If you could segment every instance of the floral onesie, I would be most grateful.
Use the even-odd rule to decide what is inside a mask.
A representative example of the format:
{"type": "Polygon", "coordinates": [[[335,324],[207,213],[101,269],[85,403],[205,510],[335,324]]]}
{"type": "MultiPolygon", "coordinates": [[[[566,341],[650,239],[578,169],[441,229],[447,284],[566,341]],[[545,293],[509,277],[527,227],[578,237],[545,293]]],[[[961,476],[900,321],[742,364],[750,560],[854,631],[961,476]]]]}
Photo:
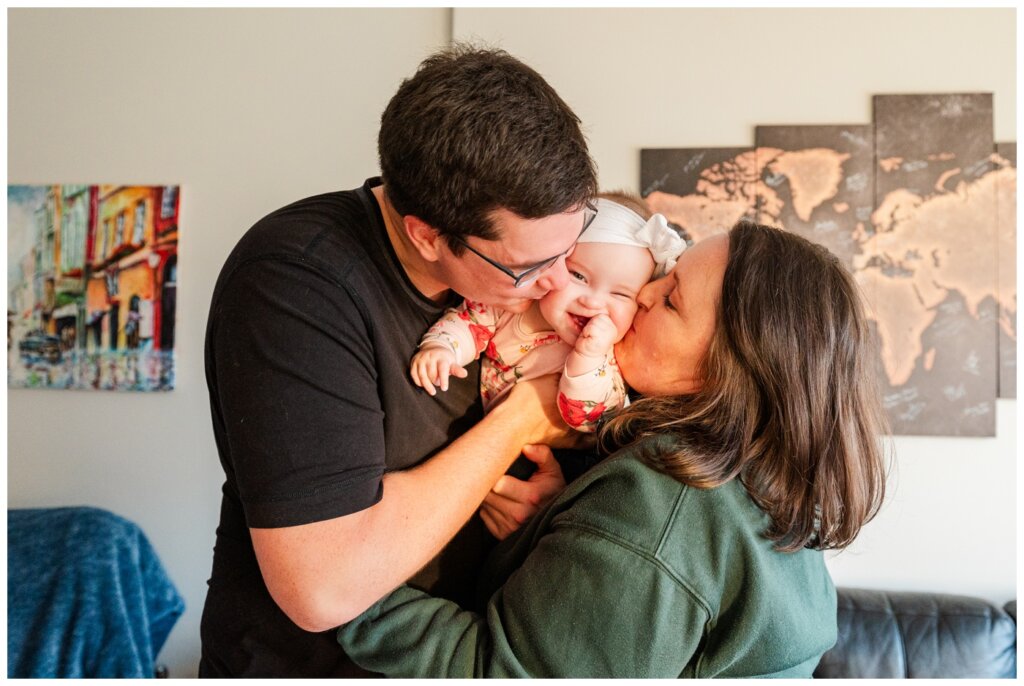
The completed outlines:
{"type": "Polygon", "coordinates": [[[594,432],[603,413],[621,408],[626,398],[624,383],[611,351],[597,370],[575,377],[564,374],[565,361],[572,348],[552,330],[531,331],[525,314],[511,313],[467,300],[462,305],[448,310],[428,331],[421,340],[420,347],[440,345],[453,351],[459,365],[466,365],[482,353],[481,372],[481,393],[485,411],[498,403],[517,382],[553,373],[561,374],[558,399],[559,410],[566,423],[582,432],[594,432]]]}

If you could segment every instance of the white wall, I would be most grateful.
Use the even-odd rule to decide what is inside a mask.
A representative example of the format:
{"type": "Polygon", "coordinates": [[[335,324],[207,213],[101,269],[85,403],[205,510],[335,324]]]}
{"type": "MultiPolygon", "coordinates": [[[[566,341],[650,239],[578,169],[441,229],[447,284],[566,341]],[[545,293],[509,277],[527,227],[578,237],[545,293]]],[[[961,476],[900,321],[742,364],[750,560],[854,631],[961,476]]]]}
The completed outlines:
{"type": "MultiPolygon", "coordinates": [[[[189,605],[161,656],[176,677],[194,675],[198,656],[198,625],[209,568],[223,477],[213,442],[202,363],[202,343],[209,298],[220,266],[236,240],[257,218],[288,202],[315,193],[356,186],[376,171],[375,140],[379,115],[401,78],[448,36],[451,10],[8,10],[8,174],[10,183],[181,183],[177,390],[158,395],[12,390],[8,392],[8,507],[87,504],[106,507],[142,525],[189,605]]],[[[585,121],[604,187],[638,188],[639,148],[748,144],[758,123],[869,122],[871,93],[927,91],[993,91],[998,140],[1015,140],[1014,14],[1012,10],[457,10],[453,11],[456,37],[478,36],[501,45],[542,71],[585,121]]],[[[896,439],[898,480],[892,501],[853,548],[831,562],[840,584],[963,592],[1002,602],[1015,595],[1015,401],[999,402],[996,439],[896,439]]]]}
{"type": "MultiPolygon", "coordinates": [[[[927,92],[993,92],[996,141],[1016,141],[1015,9],[905,9],[901,10],[817,9],[600,9],[538,10],[456,9],[453,36],[502,46],[541,71],[584,121],[603,187],[638,190],[641,147],[752,146],[755,124],[870,123],[872,94],[927,92]]],[[[997,437],[987,439],[896,437],[894,445],[896,457],[888,504],[849,549],[829,560],[835,581],[848,586],[939,591],[979,595],[1001,605],[1016,595],[1016,401],[997,402],[997,437]]]]}
{"type": "Polygon", "coordinates": [[[8,10],[8,175],[10,183],[181,183],[176,390],[165,394],[16,390],[8,391],[8,507],[91,505],[107,508],[137,522],[149,537],[188,605],[160,657],[174,676],[195,676],[199,655],[198,628],[210,567],[223,478],[213,438],[203,367],[203,337],[211,293],[221,265],[240,235],[265,213],[303,196],[357,186],[377,172],[376,137],[380,114],[402,78],[411,74],[421,59],[449,40],[449,10],[8,10]]]}

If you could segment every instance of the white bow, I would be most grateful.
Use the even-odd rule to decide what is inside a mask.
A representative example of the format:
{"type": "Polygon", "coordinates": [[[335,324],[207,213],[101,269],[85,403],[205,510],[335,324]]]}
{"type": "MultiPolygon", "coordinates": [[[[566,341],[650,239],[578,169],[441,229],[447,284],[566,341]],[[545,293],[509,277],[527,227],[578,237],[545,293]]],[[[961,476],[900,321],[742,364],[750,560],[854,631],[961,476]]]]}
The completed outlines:
{"type": "Polygon", "coordinates": [[[662,214],[658,213],[653,215],[635,235],[636,240],[646,246],[650,251],[657,265],[653,278],[659,278],[672,271],[679,256],[686,249],[686,244],[682,237],[673,229],[669,225],[666,218],[662,214]]]}
{"type": "Polygon", "coordinates": [[[678,257],[686,247],[686,243],[680,235],[668,225],[667,219],[661,214],[654,214],[646,223],[641,216],[629,208],[604,198],[598,198],[596,202],[598,209],[597,217],[580,238],[578,242],[608,243],[634,246],[649,249],[656,263],[656,268],[652,278],[659,278],[672,270],[678,257]]]}

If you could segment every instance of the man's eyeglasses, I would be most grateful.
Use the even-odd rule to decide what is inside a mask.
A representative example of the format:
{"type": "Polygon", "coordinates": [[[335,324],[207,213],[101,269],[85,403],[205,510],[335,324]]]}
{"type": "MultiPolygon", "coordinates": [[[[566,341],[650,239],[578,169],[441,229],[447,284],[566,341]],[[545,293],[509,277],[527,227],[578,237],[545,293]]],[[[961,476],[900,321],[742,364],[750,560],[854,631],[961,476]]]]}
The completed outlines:
{"type": "MultiPolygon", "coordinates": [[[[514,288],[522,288],[531,284],[539,278],[542,274],[559,260],[567,255],[574,249],[576,241],[564,252],[531,266],[517,274],[507,267],[483,254],[473,247],[460,237],[455,237],[454,240],[506,275],[513,279],[514,288]]],[[[589,227],[597,216],[597,208],[589,202],[585,205],[583,226],[576,240],[578,240],[589,227]]]]}

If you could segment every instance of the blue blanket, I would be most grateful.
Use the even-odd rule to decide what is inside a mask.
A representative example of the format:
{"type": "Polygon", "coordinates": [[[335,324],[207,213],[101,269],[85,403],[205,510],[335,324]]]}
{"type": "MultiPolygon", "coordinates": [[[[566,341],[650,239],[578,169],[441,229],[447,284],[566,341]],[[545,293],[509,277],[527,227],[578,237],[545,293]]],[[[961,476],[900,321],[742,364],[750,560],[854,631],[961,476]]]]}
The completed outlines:
{"type": "Polygon", "coordinates": [[[156,656],[184,608],[183,601],[167,576],[148,540],[136,525],[109,512],[91,507],[8,510],[8,677],[153,677],[156,656]]]}

